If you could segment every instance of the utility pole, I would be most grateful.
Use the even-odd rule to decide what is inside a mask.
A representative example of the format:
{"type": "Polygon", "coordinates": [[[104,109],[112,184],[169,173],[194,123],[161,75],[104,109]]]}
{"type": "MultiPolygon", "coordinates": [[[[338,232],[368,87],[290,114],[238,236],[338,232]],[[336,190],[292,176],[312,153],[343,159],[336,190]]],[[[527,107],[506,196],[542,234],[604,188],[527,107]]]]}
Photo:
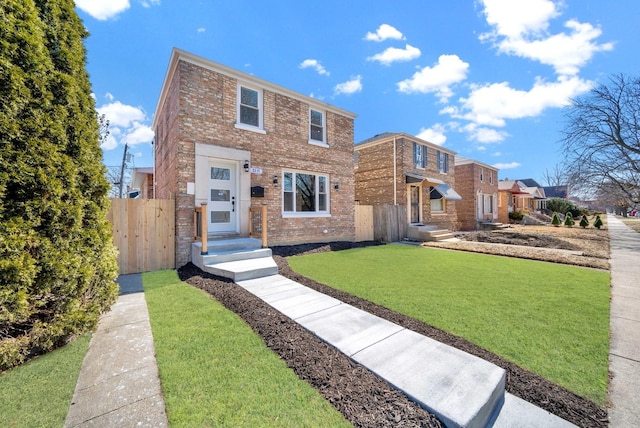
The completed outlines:
{"type": "Polygon", "coordinates": [[[126,144],[125,142],[123,156],[120,172],[119,185],[119,198],[123,198],[123,187],[124,173],[126,165],[128,146],[127,142],[126,144]]]}

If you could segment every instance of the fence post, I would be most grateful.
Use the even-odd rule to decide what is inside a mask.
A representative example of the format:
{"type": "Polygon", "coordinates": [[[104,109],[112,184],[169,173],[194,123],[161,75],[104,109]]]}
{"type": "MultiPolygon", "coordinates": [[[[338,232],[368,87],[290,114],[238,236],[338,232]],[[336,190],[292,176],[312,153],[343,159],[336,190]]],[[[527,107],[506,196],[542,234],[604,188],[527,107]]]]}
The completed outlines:
{"type": "Polygon", "coordinates": [[[208,227],[207,212],[207,202],[202,202],[201,205],[201,218],[200,216],[201,222],[200,226],[201,228],[201,242],[202,246],[201,251],[201,255],[208,255],[208,232],[207,225],[208,227]]]}

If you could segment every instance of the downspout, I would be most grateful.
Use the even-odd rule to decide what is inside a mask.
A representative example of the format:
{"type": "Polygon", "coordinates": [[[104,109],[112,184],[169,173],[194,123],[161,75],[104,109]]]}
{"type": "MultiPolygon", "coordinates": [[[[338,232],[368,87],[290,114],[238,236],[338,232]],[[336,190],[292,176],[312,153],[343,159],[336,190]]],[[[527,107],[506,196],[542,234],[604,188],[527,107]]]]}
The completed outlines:
{"type": "Polygon", "coordinates": [[[393,144],[393,164],[394,178],[393,182],[394,194],[394,206],[397,206],[397,174],[396,153],[396,138],[394,135],[393,144]]]}

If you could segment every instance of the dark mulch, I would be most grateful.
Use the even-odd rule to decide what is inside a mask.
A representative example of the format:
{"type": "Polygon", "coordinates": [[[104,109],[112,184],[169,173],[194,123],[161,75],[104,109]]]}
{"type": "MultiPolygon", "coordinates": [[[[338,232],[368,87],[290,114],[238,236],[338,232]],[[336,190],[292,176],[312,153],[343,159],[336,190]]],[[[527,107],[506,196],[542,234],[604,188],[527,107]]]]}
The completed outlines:
{"type": "MultiPolygon", "coordinates": [[[[247,291],[227,280],[208,274],[190,264],[178,270],[181,279],[210,293],[226,307],[240,316],[262,337],[266,345],[277,353],[296,374],[315,388],[355,426],[368,427],[407,427],[411,426],[430,427],[442,426],[437,419],[368,370],[324,342],[247,291]]],[[[331,288],[296,273],[290,269],[285,257],[316,252],[333,251],[378,244],[370,242],[354,244],[346,243],[314,244],[272,248],[281,274],[306,286],[409,329],[489,361],[505,369],[507,373],[506,388],[508,392],[561,417],[581,427],[607,427],[607,413],[604,408],[463,339],[370,302],[331,288]]]]}

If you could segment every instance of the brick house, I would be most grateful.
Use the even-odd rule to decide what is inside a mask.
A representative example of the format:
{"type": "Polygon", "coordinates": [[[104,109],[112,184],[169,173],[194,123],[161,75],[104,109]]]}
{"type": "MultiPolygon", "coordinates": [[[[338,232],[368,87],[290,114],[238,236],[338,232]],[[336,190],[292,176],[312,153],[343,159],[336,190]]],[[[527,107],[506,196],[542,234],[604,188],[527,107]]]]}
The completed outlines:
{"type": "Polygon", "coordinates": [[[182,50],[173,49],[154,117],[155,147],[156,198],[176,199],[176,264],[179,268],[190,261],[194,236],[194,208],[207,203],[208,235],[220,237],[249,235],[249,207],[267,206],[267,233],[269,245],[284,245],[313,242],[350,241],[355,240],[353,148],[355,114],[182,50]]]}
{"type": "Polygon", "coordinates": [[[455,230],[459,227],[456,212],[456,202],[462,199],[454,189],[456,183],[454,171],[454,161],[455,153],[436,145],[404,133],[383,133],[359,143],[354,147],[356,160],[355,177],[356,186],[355,197],[357,202],[366,205],[403,205],[407,207],[406,222],[410,225],[426,224],[445,229],[455,230]]]}
{"type": "Polygon", "coordinates": [[[498,176],[498,169],[474,160],[456,156],[455,163],[455,171],[456,187],[462,198],[456,205],[458,220],[461,230],[474,230],[480,228],[481,223],[493,223],[499,219],[498,210],[499,201],[498,176]]]}

